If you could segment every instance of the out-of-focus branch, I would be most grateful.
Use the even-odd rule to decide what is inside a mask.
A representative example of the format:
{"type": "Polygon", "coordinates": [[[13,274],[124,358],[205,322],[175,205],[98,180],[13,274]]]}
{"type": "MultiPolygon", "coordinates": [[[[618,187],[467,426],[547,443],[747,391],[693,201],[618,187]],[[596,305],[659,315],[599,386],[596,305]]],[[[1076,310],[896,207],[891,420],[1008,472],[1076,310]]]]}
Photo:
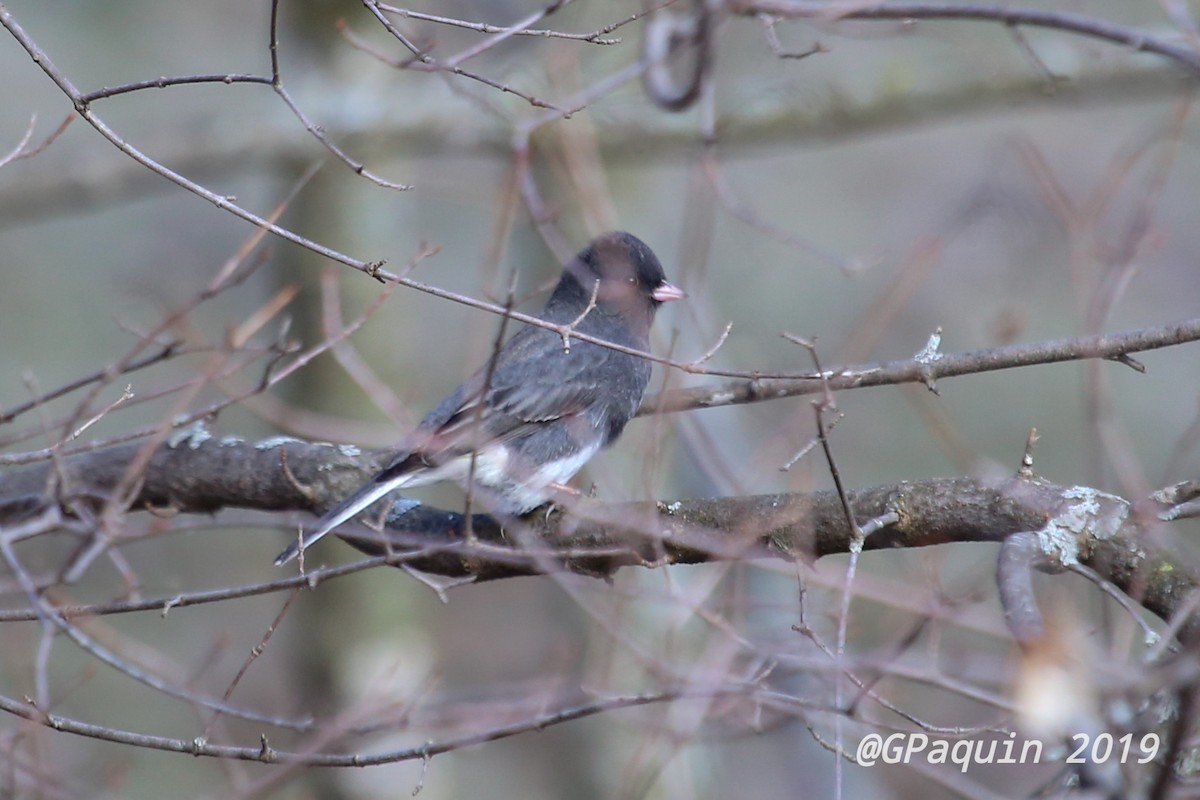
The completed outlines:
{"type": "Polygon", "coordinates": [[[1011,27],[1039,27],[1097,39],[1165,57],[1196,76],[1200,76],[1200,53],[1187,44],[1177,44],[1161,36],[1094,16],[1007,5],[942,2],[885,2],[875,3],[802,0],[731,0],[730,8],[733,13],[748,15],[768,14],[777,18],[833,21],[846,19],[865,20],[900,20],[908,22],[933,20],[991,21],[1011,27]]]}
{"type": "Polygon", "coordinates": [[[567,722],[621,709],[671,702],[679,699],[742,696],[754,696],[756,687],[735,685],[705,691],[673,690],[600,698],[575,699],[573,703],[525,715],[515,721],[476,732],[414,746],[371,753],[331,753],[278,750],[272,747],[267,736],[263,734],[257,746],[238,746],[213,743],[200,736],[189,740],[148,734],[90,723],[64,715],[44,713],[31,704],[0,695],[0,710],[36,723],[44,724],[56,730],[105,741],[197,757],[208,757],[276,764],[298,764],[313,766],[357,768],[424,759],[487,742],[500,740],[524,733],[539,731],[567,722]]]}
{"type": "MultiPolygon", "coordinates": [[[[1187,88],[1163,67],[1078,77],[1057,86],[1054,96],[1047,95],[1041,81],[1026,77],[995,77],[983,85],[974,82],[953,88],[855,99],[842,94],[797,106],[780,105],[718,118],[723,156],[727,158],[752,149],[850,142],[860,138],[974,115],[1056,104],[1114,104],[1171,98],[1187,88]]],[[[90,163],[58,171],[50,164],[6,191],[0,188],[0,228],[54,214],[147,197],[171,188],[138,163],[122,158],[105,165],[90,163]]],[[[484,117],[471,121],[430,111],[427,115],[407,114],[402,124],[372,119],[367,127],[356,127],[357,119],[338,120],[334,112],[324,113],[326,134],[348,149],[362,149],[368,142],[413,158],[452,151],[459,158],[504,158],[511,150],[511,130],[484,117]],[[465,129],[466,122],[476,123],[473,131],[465,129]]],[[[303,170],[312,163],[312,145],[283,126],[254,126],[199,143],[176,146],[173,139],[153,143],[160,160],[208,183],[219,182],[220,176],[249,171],[303,170]]],[[[598,147],[606,165],[692,155],[699,144],[695,130],[675,125],[649,126],[642,121],[603,118],[596,121],[598,147]]]]}

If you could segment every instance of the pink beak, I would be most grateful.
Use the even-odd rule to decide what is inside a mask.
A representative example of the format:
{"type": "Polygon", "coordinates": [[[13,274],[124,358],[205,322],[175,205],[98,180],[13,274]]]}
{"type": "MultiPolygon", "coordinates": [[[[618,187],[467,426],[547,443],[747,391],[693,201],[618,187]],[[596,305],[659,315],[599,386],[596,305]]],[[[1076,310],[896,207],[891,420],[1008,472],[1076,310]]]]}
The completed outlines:
{"type": "Polygon", "coordinates": [[[673,285],[663,280],[651,293],[651,297],[656,301],[660,303],[683,299],[687,296],[684,291],[673,285]]]}

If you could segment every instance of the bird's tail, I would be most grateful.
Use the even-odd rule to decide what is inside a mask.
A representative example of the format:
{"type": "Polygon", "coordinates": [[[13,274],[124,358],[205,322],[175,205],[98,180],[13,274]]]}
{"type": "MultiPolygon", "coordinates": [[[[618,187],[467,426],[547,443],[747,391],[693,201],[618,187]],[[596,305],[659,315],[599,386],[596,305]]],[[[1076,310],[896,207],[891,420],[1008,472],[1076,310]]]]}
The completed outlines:
{"type": "Polygon", "coordinates": [[[407,475],[388,481],[371,481],[352,494],[323,516],[312,530],[304,534],[299,541],[291,544],[275,558],[275,565],[283,565],[311,546],[328,533],[352,518],[384,496],[405,483],[407,475]]]}

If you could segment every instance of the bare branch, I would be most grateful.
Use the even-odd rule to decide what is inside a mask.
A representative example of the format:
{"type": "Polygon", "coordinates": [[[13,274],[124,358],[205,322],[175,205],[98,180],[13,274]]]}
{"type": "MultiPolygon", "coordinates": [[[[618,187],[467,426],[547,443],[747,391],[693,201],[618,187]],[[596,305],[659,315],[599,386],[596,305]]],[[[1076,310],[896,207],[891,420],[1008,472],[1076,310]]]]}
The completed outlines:
{"type": "Polygon", "coordinates": [[[64,132],[71,121],[75,118],[76,114],[69,114],[58,127],[40,143],[32,147],[28,146],[36,124],[36,115],[32,116],[26,130],[18,144],[8,153],[0,157],[0,168],[18,160],[34,157],[45,150],[64,132]]]}
{"type": "Polygon", "coordinates": [[[1003,5],[979,5],[960,3],[914,2],[863,3],[851,2],[818,2],[811,0],[731,0],[730,6],[733,13],[748,15],[764,14],[786,19],[840,20],[845,19],[882,20],[969,20],[998,22],[1010,27],[1039,27],[1077,34],[1126,46],[1137,52],[1147,52],[1164,56],[1195,75],[1200,77],[1200,54],[1188,46],[1174,44],[1158,36],[1092,16],[1003,5]]]}
{"type": "Polygon", "coordinates": [[[328,767],[362,767],[427,759],[432,756],[555,726],[567,722],[614,710],[670,702],[691,697],[742,696],[754,693],[750,687],[734,686],[705,691],[681,690],[617,696],[598,700],[587,700],[534,714],[518,721],[459,737],[426,743],[416,747],[373,753],[317,753],[277,750],[270,746],[265,735],[259,744],[244,747],[211,743],[199,737],[188,740],[153,735],[88,723],[71,717],[43,712],[31,705],[0,694],[0,710],[62,732],[122,744],[198,757],[211,757],[274,764],[286,763],[328,767]]]}
{"type": "MultiPolygon", "coordinates": [[[[571,33],[552,30],[523,27],[519,24],[511,27],[506,27],[483,23],[478,23],[406,9],[381,3],[380,9],[407,18],[468,29],[483,33],[502,33],[519,36],[532,36],[583,41],[599,45],[612,45],[621,43],[621,38],[603,38],[614,29],[619,25],[613,25],[588,33],[571,33]]],[[[553,9],[544,9],[539,18],[546,16],[553,9]]],[[[533,19],[528,25],[536,23],[537,19],[533,19]]]]}
{"type": "MultiPolygon", "coordinates": [[[[942,353],[935,362],[920,358],[829,370],[828,384],[833,390],[910,383],[925,383],[929,380],[1028,366],[1089,359],[1116,360],[1122,355],[1167,347],[1200,340],[1200,318],[1110,334],[1075,337],[953,354],[942,353]]],[[[764,376],[715,386],[673,390],[667,393],[646,398],[638,414],[662,413],[755,402],[823,392],[822,379],[815,377],[777,379],[764,376]]],[[[719,371],[689,370],[684,370],[719,375],[719,371]]]]}

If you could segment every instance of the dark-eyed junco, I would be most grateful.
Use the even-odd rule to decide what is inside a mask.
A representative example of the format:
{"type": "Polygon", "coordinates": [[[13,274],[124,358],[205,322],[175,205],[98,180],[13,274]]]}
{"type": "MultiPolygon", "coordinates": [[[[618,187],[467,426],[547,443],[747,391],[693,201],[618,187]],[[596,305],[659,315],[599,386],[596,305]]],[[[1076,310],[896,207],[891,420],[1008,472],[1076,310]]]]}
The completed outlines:
{"type": "MultiPolygon", "coordinates": [[[[652,370],[648,360],[589,342],[571,339],[568,346],[559,332],[530,324],[507,341],[490,360],[425,417],[416,430],[402,441],[395,456],[381,472],[320,519],[315,527],[281,553],[274,563],[282,564],[394,490],[449,480],[467,483],[472,452],[476,453],[473,480],[487,510],[505,514],[523,514],[550,500],[555,486],[568,480],[598,451],[614,442],[637,409],[652,370]]],[[[680,290],[666,281],[660,261],[646,244],[631,234],[615,231],[596,238],[570,261],[538,318],[560,325],[573,325],[575,331],[643,352],[648,350],[650,326],[659,304],[684,297],[680,290]]]]}

